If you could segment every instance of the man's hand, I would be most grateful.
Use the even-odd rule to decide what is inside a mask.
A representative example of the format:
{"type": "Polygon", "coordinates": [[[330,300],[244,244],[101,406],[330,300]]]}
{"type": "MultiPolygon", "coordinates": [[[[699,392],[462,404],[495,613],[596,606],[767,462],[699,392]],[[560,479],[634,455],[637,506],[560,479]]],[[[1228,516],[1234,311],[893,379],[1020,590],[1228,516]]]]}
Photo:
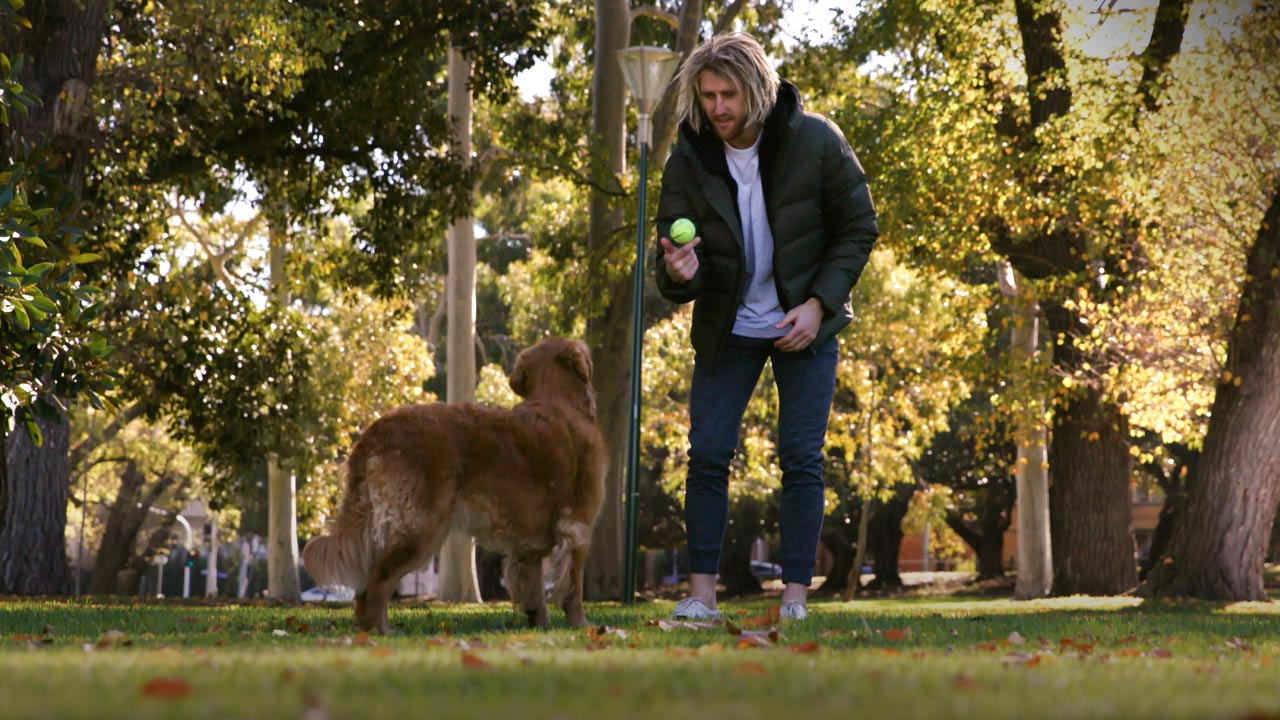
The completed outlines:
{"type": "Polygon", "coordinates": [[[817,298],[809,298],[806,302],[790,310],[774,328],[781,329],[791,325],[791,329],[781,338],[775,342],[775,347],[786,352],[792,352],[801,350],[809,346],[815,338],[823,315],[822,305],[817,298]]]}
{"type": "Polygon", "coordinates": [[[668,237],[660,237],[660,243],[664,250],[665,272],[674,282],[685,283],[693,279],[699,267],[699,261],[694,249],[700,242],[700,237],[694,237],[689,243],[676,247],[668,237]]]}

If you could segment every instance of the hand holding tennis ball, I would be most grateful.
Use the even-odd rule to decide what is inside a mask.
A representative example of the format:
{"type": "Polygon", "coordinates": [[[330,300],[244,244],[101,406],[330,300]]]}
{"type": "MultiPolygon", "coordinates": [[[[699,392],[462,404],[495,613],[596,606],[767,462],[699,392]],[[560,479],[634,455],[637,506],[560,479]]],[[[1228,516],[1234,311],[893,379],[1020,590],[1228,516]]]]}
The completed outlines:
{"type": "Polygon", "coordinates": [[[686,244],[694,238],[696,233],[696,228],[693,222],[685,218],[680,218],[673,222],[670,228],[670,237],[672,241],[679,245],[686,244]]]}
{"type": "Polygon", "coordinates": [[[691,281],[697,273],[699,262],[695,249],[701,240],[696,237],[696,228],[690,220],[681,218],[671,224],[668,237],[660,238],[667,275],[675,282],[683,283],[691,281]]]}

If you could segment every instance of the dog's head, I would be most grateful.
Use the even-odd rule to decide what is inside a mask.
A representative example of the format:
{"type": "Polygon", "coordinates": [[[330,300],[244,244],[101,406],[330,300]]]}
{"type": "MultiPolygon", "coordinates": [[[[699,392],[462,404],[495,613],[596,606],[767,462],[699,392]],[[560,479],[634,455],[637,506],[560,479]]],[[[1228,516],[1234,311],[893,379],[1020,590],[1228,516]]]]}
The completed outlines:
{"type": "Polygon", "coordinates": [[[591,416],[595,416],[595,399],[592,381],[593,367],[588,346],[580,340],[561,338],[548,338],[526,349],[519,354],[509,380],[512,390],[522,397],[528,399],[552,399],[559,398],[584,403],[591,416]]]}

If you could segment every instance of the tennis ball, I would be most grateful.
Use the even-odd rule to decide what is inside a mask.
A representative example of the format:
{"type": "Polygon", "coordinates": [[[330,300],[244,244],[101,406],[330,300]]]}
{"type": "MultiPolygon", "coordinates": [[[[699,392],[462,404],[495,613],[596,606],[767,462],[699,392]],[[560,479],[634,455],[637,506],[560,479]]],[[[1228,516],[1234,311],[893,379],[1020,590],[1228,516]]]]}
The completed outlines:
{"type": "Polygon", "coordinates": [[[677,244],[684,244],[690,242],[695,236],[696,232],[696,228],[693,222],[684,218],[680,218],[673,222],[670,228],[670,239],[677,244]]]}

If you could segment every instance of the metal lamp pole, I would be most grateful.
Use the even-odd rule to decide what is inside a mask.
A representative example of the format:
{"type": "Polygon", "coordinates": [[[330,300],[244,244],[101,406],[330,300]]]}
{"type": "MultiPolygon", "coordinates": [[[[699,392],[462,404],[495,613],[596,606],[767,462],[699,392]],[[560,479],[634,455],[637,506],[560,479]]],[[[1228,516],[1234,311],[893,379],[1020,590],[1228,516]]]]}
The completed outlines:
{"type": "Polygon", "coordinates": [[[651,114],[679,61],[679,55],[664,48],[648,46],[637,46],[618,50],[618,57],[639,112],[639,123],[636,138],[640,148],[639,163],[638,217],[633,285],[633,329],[631,362],[630,415],[627,455],[623,604],[634,603],[636,571],[636,550],[637,492],[639,472],[639,438],[643,328],[642,324],[644,253],[646,230],[646,197],[648,150],[652,141],[651,114]]]}

